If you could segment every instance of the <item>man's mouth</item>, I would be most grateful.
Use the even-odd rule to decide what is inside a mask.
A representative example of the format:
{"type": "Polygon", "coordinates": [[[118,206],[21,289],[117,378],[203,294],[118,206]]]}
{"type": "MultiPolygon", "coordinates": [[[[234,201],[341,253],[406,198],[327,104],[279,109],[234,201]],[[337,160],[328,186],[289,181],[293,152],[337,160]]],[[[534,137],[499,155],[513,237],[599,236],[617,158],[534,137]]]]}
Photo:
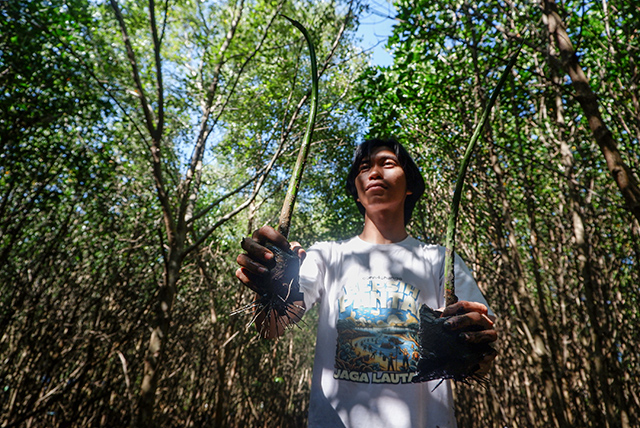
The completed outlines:
{"type": "Polygon", "coordinates": [[[366,186],[365,191],[376,188],[380,188],[385,189],[386,187],[383,183],[379,182],[375,182],[377,183],[372,183],[366,186]]]}

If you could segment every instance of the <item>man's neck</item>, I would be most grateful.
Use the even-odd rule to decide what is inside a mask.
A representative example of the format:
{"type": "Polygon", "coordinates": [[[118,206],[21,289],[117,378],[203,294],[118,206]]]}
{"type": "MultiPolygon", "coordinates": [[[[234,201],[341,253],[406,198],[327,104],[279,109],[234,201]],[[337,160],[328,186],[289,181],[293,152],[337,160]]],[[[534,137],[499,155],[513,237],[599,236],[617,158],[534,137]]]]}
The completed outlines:
{"type": "Polygon", "coordinates": [[[404,224],[404,218],[402,214],[398,219],[397,215],[392,216],[380,214],[372,218],[365,213],[365,221],[363,230],[359,237],[366,242],[376,244],[387,244],[400,242],[408,236],[404,224]]]}

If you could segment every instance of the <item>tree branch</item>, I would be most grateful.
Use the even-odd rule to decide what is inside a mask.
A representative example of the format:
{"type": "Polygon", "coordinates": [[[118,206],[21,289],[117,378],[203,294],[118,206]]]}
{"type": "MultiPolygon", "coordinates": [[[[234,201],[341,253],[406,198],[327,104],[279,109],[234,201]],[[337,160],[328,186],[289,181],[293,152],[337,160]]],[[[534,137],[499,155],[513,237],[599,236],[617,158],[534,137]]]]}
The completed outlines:
{"type": "Polygon", "coordinates": [[[182,184],[182,194],[180,212],[180,219],[190,220],[186,216],[189,204],[195,204],[196,200],[195,195],[197,189],[190,191],[192,182],[199,173],[198,166],[202,159],[207,140],[213,129],[228,105],[242,75],[246,67],[259,51],[262,47],[267,37],[268,33],[280,11],[284,5],[284,1],[281,2],[263,31],[262,36],[253,50],[246,58],[237,72],[226,98],[212,107],[211,105],[216,92],[221,68],[224,63],[224,54],[228,48],[235,33],[242,11],[242,3],[232,26],[232,28],[227,34],[227,38],[221,50],[220,61],[216,67],[215,76],[209,91],[207,102],[205,106],[205,112],[201,121],[201,127],[191,159],[189,168],[185,179],[182,184]],[[211,125],[207,125],[212,111],[218,111],[211,125]]]}
{"type": "Polygon", "coordinates": [[[546,0],[543,5],[544,9],[544,17],[550,34],[553,38],[560,53],[560,60],[562,67],[571,79],[571,83],[576,93],[575,97],[581,106],[594,137],[606,161],[607,166],[611,175],[618,187],[627,205],[627,209],[640,221],[640,189],[636,178],[631,170],[624,162],[611,133],[601,116],[597,96],[590,87],[589,81],[583,70],[558,12],[558,8],[554,0],[546,0]]]}
{"type": "Polygon", "coordinates": [[[162,64],[160,52],[160,39],[159,41],[155,15],[155,0],[149,0],[149,16],[150,20],[153,44],[155,65],[156,69],[157,94],[158,98],[158,115],[157,124],[155,130],[155,135],[152,135],[153,139],[160,141],[163,133],[164,121],[164,100],[163,85],[162,64]]]}
{"type": "Polygon", "coordinates": [[[136,57],[132,47],[123,16],[116,0],[110,0],[110,3],[113,9],[121,31],[132,73],[136,88],[138,92],[143,111],[145,117],[146,125],[152,137],[155,133],[155,128],[153,122],[153,115],[148,103],[140,77],[136,57]]]}

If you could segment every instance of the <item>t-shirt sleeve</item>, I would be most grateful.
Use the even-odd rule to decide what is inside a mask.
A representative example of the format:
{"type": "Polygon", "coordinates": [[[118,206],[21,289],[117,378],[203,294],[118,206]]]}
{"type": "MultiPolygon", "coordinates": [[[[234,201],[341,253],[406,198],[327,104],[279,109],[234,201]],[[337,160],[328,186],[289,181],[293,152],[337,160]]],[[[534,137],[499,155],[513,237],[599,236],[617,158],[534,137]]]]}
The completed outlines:
{"type": "Polygon", "coordinates": [[[483,303],[488,309],[488,313],[493,316],[494,314],[478,286],[469,269],[460,256],[456,253],[454,266],[455,272],[456,294],[459,300],[483,303]]]}
{"type": "Polygon", "coordinates": [[[308,249],[306,256],[300,268],[300,276],[299,280],[300,286],[300,290],[303,292],[306,309],[310,309],[314,304],[318,302],[323,292],[326,269],[325,257],[327,256],[326,242],[321,244],[315,244],[308,249]]]}

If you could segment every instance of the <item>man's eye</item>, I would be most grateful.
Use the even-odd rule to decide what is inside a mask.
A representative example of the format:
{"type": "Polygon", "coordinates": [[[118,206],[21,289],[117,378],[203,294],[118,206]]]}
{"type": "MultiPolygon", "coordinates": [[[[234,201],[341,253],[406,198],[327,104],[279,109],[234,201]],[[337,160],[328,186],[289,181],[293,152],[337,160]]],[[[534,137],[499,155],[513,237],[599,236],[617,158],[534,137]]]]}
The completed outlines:
{"type": "Polygon", "coordinates": [[[364,163],[360,165],[359,170],[359,171],[363,171],[369,169],[369,164],[366,164],[364,163]]]}

